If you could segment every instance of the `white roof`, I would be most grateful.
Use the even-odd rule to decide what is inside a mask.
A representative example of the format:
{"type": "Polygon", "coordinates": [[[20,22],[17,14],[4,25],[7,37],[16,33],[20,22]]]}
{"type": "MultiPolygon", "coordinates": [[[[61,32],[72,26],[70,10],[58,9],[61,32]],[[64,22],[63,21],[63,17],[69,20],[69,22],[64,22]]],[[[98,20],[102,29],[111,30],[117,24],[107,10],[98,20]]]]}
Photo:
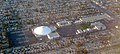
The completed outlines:
{"type": "Polygon", "coordinates": [[[51,33],[46,36],[50,39],[56,38],[61,36],[56,32],[53,33],[51,33]]]}
{"type": "Polygon", "coordinates": [[[109,19],[110,18],[107,14],[103,14],[101,15],[95,16],[82,18],[80,19],[83,20],[85,22],[92,22],[103,19],[109,19]]]}
{"type": "Polygon", "coordinates": [[[96,26],[94,28],[99,30],[103,29],[102,30],[106,29],[106,26],[100,22],[94,22],[96,23],[91,23],[91,25],[96,26]]]}
{"type": "Polygon", "coordinates": [[[71,25],[71,22],[73,21],[68,21],[64,20],[64,21],[57,22],[56,24],[61,27],[64,26],[71,25]]]}
{"type": "Polygon", "coordinates": [[[38,35],[46,35],[52,32],[50,28],[47,26],[39,26],[41,27],[37,27],[34,29],[34,33],[38,35]]]}

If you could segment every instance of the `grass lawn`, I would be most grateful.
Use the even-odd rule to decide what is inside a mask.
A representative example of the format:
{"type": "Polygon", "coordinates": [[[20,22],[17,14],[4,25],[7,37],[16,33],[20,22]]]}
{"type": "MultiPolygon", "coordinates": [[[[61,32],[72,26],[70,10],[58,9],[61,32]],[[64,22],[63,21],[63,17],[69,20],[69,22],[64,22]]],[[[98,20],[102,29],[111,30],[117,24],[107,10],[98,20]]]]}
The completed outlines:
{"type": "Polygon", "coordinates": [[[77,25],[78,30],[79,29],[84,30],[88,28],[91,28],[90,24],[92,23],[83,23],[79,25],[77,25]]]}

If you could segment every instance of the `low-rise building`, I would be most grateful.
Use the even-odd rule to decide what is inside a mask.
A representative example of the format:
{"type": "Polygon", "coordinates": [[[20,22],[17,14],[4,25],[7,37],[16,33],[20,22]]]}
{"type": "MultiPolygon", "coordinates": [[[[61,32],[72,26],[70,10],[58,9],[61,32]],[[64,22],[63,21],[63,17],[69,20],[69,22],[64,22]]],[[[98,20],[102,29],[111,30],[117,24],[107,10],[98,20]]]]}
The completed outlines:
{"type": "Polygon", "coordinates": [[[96,23],[91,23],[91,26],[94,26],[94,29],[101,30],[105,30],[106,28],[106,26],[100,22],[94,22],[96,23]]]}
{"type": "Polygon", "coordinates": [[[76,34],[82,34],[88,32],[90,32],[95,31],[91,28],[88,28],[83,30],[79,29],[77,30],[76,34]]]}
{"type": "Polygon", "coordinates": [[[73,23],[82,23],[82,20],[80,18],[79,20],[77,20],[73,23]]]}
{"type": "Polygon", "coordinates": [[[73,21],[68,21],[64,20],[66,21],[61,21],[56,23],[59,27],[71,25],[72,23],[71,22],[73,21]]]}
{"type": "Polygon", "coordinates": [[[57,38],[61,36],[56,32],[53,33],[51,33],[46,36],[50,39],[52,39],[57,38]]]}
{"type": "Polygon", "coordinates": [[[106,28],[107,27],[103,24],[99,22],[94,22],[93,24],[92,22],[90,26],[94,26],[91,28],[87,28],[83,30],[79,29],[77,29],[76,34],[80,34],[88,32],[92,32],[96,30],[105,30],[106,28]]]}
{"type": "Polygon", "coordinates": [[[110,19],[110,16],[106,14],[101,14],[103,15],[99,15],[90,17],[81,18],[82,21],[85,22],[92,22],[104,19],[110,19]]]}
{"type": "Polygon", "coordinates": [[[50,31],[54,31],[58,29],[54,26],[50,26],[48,27],[52,30],[50,31]]]}
{"type": "Polygon", "coordinates": [[[36,38],[40,39],[38,40],[43,40],[45,36],[46,38],[46,35],[48,39],[53,39],[61,36],[56,32],[55,32],[57,28],[54,26],[39,26],[41,27],[37,27],[33,29],[32,30],[32,31],[36,38]]]}
{"type": "Polygon", "coordinates": [[[78,29],[76,33],[76,34],[80,34],[84,32],[80,29],[78,29]]]}

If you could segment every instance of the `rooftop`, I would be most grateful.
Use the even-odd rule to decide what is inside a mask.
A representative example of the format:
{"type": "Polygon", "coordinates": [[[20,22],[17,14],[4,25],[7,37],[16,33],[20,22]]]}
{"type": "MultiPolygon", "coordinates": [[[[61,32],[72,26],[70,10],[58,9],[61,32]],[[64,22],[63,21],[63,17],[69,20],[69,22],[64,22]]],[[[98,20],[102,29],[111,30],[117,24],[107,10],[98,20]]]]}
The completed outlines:
{"type": "Polygon", "coordinates": [[[37,27],[34,29],[34,33],[38,35],[46,35],[52,32],[50,28],[47,26],[39,26],[41,27],[37,27]]]}

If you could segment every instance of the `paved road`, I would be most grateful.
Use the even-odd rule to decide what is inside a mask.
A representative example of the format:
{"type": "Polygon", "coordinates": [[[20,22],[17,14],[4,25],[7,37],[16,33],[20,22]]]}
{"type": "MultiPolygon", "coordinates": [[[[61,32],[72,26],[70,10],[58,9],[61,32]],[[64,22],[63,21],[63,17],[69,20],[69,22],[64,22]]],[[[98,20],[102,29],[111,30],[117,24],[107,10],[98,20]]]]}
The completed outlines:
{"type": "MultiPolygon", "coordinates": [[[[94,3],[96,2],[91,2],[93,6],[95,6],[98,10],[102,10],[101,11],[106,13],[111,17],[117,22],[120,20],[118,19],[119,17],[115,15],[108,10],[104,9],[101,5],[94,3]]],[[[116,45],[119,45],[120,43],[120,41],[119,43],[120,39],[116,39],[118,40],[114,40],[113,43],[112,42],[110,47],[112,47],[116,45]]],[[[112,51],[118,50],[119,52],[120,49],[116,49],[114,50],[112,49],[109,51],[113,50],[112,51]]],[[[120,25],[118,23],[115,24],[120,25]]],[[[99,49],[101,49],[100,47],[99,49]]],[[[104,48],[104,47],[103,46],[103,48],[104,48]]]]}
{"type": "Polygon", "coordinates": [[[105,9],[100,5],[95,3],[95,2],[92,1],[92,3],[91,1],[92,5],[96,7],[97,9],[102,11],[103,12],[107,13],[110,17],[115,18],[119,18],[117,17],[109,11],[105,9]]]}

